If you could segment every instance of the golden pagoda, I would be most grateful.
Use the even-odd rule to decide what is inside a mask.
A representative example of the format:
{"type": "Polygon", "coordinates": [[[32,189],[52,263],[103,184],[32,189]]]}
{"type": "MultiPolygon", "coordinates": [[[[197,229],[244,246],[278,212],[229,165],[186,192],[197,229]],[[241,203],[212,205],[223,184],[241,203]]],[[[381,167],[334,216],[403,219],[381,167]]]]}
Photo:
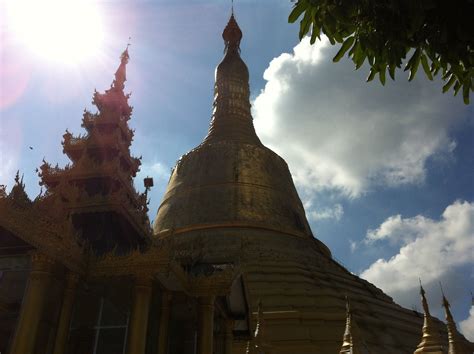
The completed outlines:
{"type": "MultiPolygon", "coordinates": [[[[283,159],[261,143],[254,129],[250,107],[249,72],[240,55],[241,31],[233,14],[224,30],[225,55],[216,70],[213,112],[209,132],[201,144],[180,158],[173,170],[152,228],[148,218],[148,191],[154,185],[151,178],[145,178],[145,193],[137,193],[133,183],[141,162],[130,154],[133,132],[128,125],[132,112],[125,89],[128,48],[122,53],[111,87],[103,93],[95,92],[93,98],[97,113],[85,111],[82,119],[83,135],[75,136],[65,130],[62,150],[72,162],[62,168],[44,162],[38,171],[44,192],[31,201],[18,172],[11,192],[0,185],[0,354],[244,354],[248,350],[258,353],[287,354],[332,354],[352,352],[362,342],[361,353],[413,354],[422,336],[423,316],[417,312],[402,308],[375,286],[351,273],[332,258],[330,250],[313,235],[287,165],[283,159]],[[346,309],[346,294],[351,300],[351,307],[346,309]]],[[[438,334],[442,346],[448,348],[448,332],[442,322],[429,316],[429,327],[438,334]]],[[[472,351],[474,345],[458,334],[455,340],[466,348],[461,354],[472,351]]]]}

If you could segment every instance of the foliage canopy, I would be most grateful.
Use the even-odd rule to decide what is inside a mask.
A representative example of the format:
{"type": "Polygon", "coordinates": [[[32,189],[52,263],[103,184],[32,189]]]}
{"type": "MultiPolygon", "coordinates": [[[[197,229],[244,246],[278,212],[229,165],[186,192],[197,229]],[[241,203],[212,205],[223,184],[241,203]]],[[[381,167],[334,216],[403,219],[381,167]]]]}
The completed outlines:
{"type": "Polygon", "coordinates": [[[404,70],[409,72],[409,82],[414,78],[420,65],[430,81],[439,74],[444,81],[443,92],[453,89],[455,95],[461,90],[464,101],[468,105],[470,93],[474,91],[474,0],[345,0],[292,0],[296,1],[288,20],[293,23],[300,19],[299,39],[310,33],[312,44],[324,33],[332,44],[341,43],[340,49],[332,61],[338,62],[347,52],[358,70],[367,59],[371,69],[366,81],[371,81],[378,75],[380,81],[384,86],[387,73],[394,81],[396,72],[406,62],[404,70]]]}

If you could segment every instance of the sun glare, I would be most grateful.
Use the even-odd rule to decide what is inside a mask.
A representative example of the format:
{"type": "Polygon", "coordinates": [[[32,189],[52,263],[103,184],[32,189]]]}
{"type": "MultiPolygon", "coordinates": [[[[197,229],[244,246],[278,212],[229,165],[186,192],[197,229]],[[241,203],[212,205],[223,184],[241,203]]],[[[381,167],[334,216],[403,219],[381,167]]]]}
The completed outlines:
{"type": "Polygon", "coordinates": [[[40,56],[47,60],[69,64],[78,64],[98,55],[102,45],[104,37],[103,27],[99,9],[95,1],[87,0],[7,0],[7,13],[8,29],[29,49],[36,55],[40,56]]]}

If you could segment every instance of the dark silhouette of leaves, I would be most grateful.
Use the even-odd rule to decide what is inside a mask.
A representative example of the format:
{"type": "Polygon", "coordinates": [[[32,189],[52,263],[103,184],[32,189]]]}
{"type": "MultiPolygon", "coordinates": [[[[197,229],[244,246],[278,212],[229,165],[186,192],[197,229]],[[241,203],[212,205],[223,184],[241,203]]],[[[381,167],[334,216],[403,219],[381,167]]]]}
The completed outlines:
{"type": "Polygon", "coordinates": [[[425,76],[430,80],[440,74],[444,81],[442,92],[452,89],[455,95],[462,89],[463,100],[467,105],[474,87],[474,0],[456,0],[452,1],[436,0],[353,0],[349,1],[337,0],[295,0],[295,4],[288,20],[291,24],[301,18],[299,34],[300,39],[311,33],[311,44],[324,33],[332,44],[341,43],[340,49],[332,61],[338,62],[347,52],[358,70],[366,61],[371,68],[367,81],[372,81],[378,73],[381,84],[384,84],[387,70],[392,80],[395,80],[395,73],[409,57],[404,70],[409,72],[409,81],[413,80],[421,63],[425,76]]]}

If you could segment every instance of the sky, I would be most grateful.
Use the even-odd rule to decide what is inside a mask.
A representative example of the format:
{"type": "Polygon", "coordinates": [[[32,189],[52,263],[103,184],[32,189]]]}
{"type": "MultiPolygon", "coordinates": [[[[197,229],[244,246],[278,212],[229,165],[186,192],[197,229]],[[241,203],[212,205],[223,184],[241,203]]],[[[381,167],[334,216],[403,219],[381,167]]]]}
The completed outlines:
{"type": "MultiPolygon", "coordinates": [[[[430,82],[421,74],[410,84],[402,71],[383,88],[377,80],[366,84],[367,66],[356,71],[348,58],[336,64],[331,61],[337,51],[324,37],[314,45],[298,40],[298,26],[286,23],[292,4],[286,0],[236,0],[234,5],[236,17],[244,35],[241,45],[241,55],[249,68],[253,117],[257,132],[263,142],[287,161],[314,234],[330,248],[334,257],[349,270],[381,288],[403,306],[420,310],[418,283],[420,277],[427,291],[432,312],[442,319],[440,281],[451,303],[454,316],[465,335],[474,341],[474,314],[470,293],[474,287],[474,109],[450,93],[441,94],[441,81],[430,82]]],[[[142,157],[142,168],[136,180],[137,189],[143,190],[142,178],[152,176],[156,184],[150,193],[150,219],[154,218],[173,166],[180,156],[199,144],[207,133],[213,97],[214,71],[223,54],[222,32],[230,14],[230,1],[166,1],[152,0],[66,1],[0,0],[0,183],[11,187],[16,170],[23,174],[29,196],[33,199],[40,191],[36,169],[44,158],[49,162],[64,165],[69,161],[62,153],[61,139],[66,129],[76,135],[84,132],[80,126],[84,108],[96,111],[91,102],[93,90],[103,91],[109,87],[118,64],[120,54],[130,42],[126,90],[132,93],[130,101],[134,108],[130,125],[135,131],[132,153],[142,157]]]]}

